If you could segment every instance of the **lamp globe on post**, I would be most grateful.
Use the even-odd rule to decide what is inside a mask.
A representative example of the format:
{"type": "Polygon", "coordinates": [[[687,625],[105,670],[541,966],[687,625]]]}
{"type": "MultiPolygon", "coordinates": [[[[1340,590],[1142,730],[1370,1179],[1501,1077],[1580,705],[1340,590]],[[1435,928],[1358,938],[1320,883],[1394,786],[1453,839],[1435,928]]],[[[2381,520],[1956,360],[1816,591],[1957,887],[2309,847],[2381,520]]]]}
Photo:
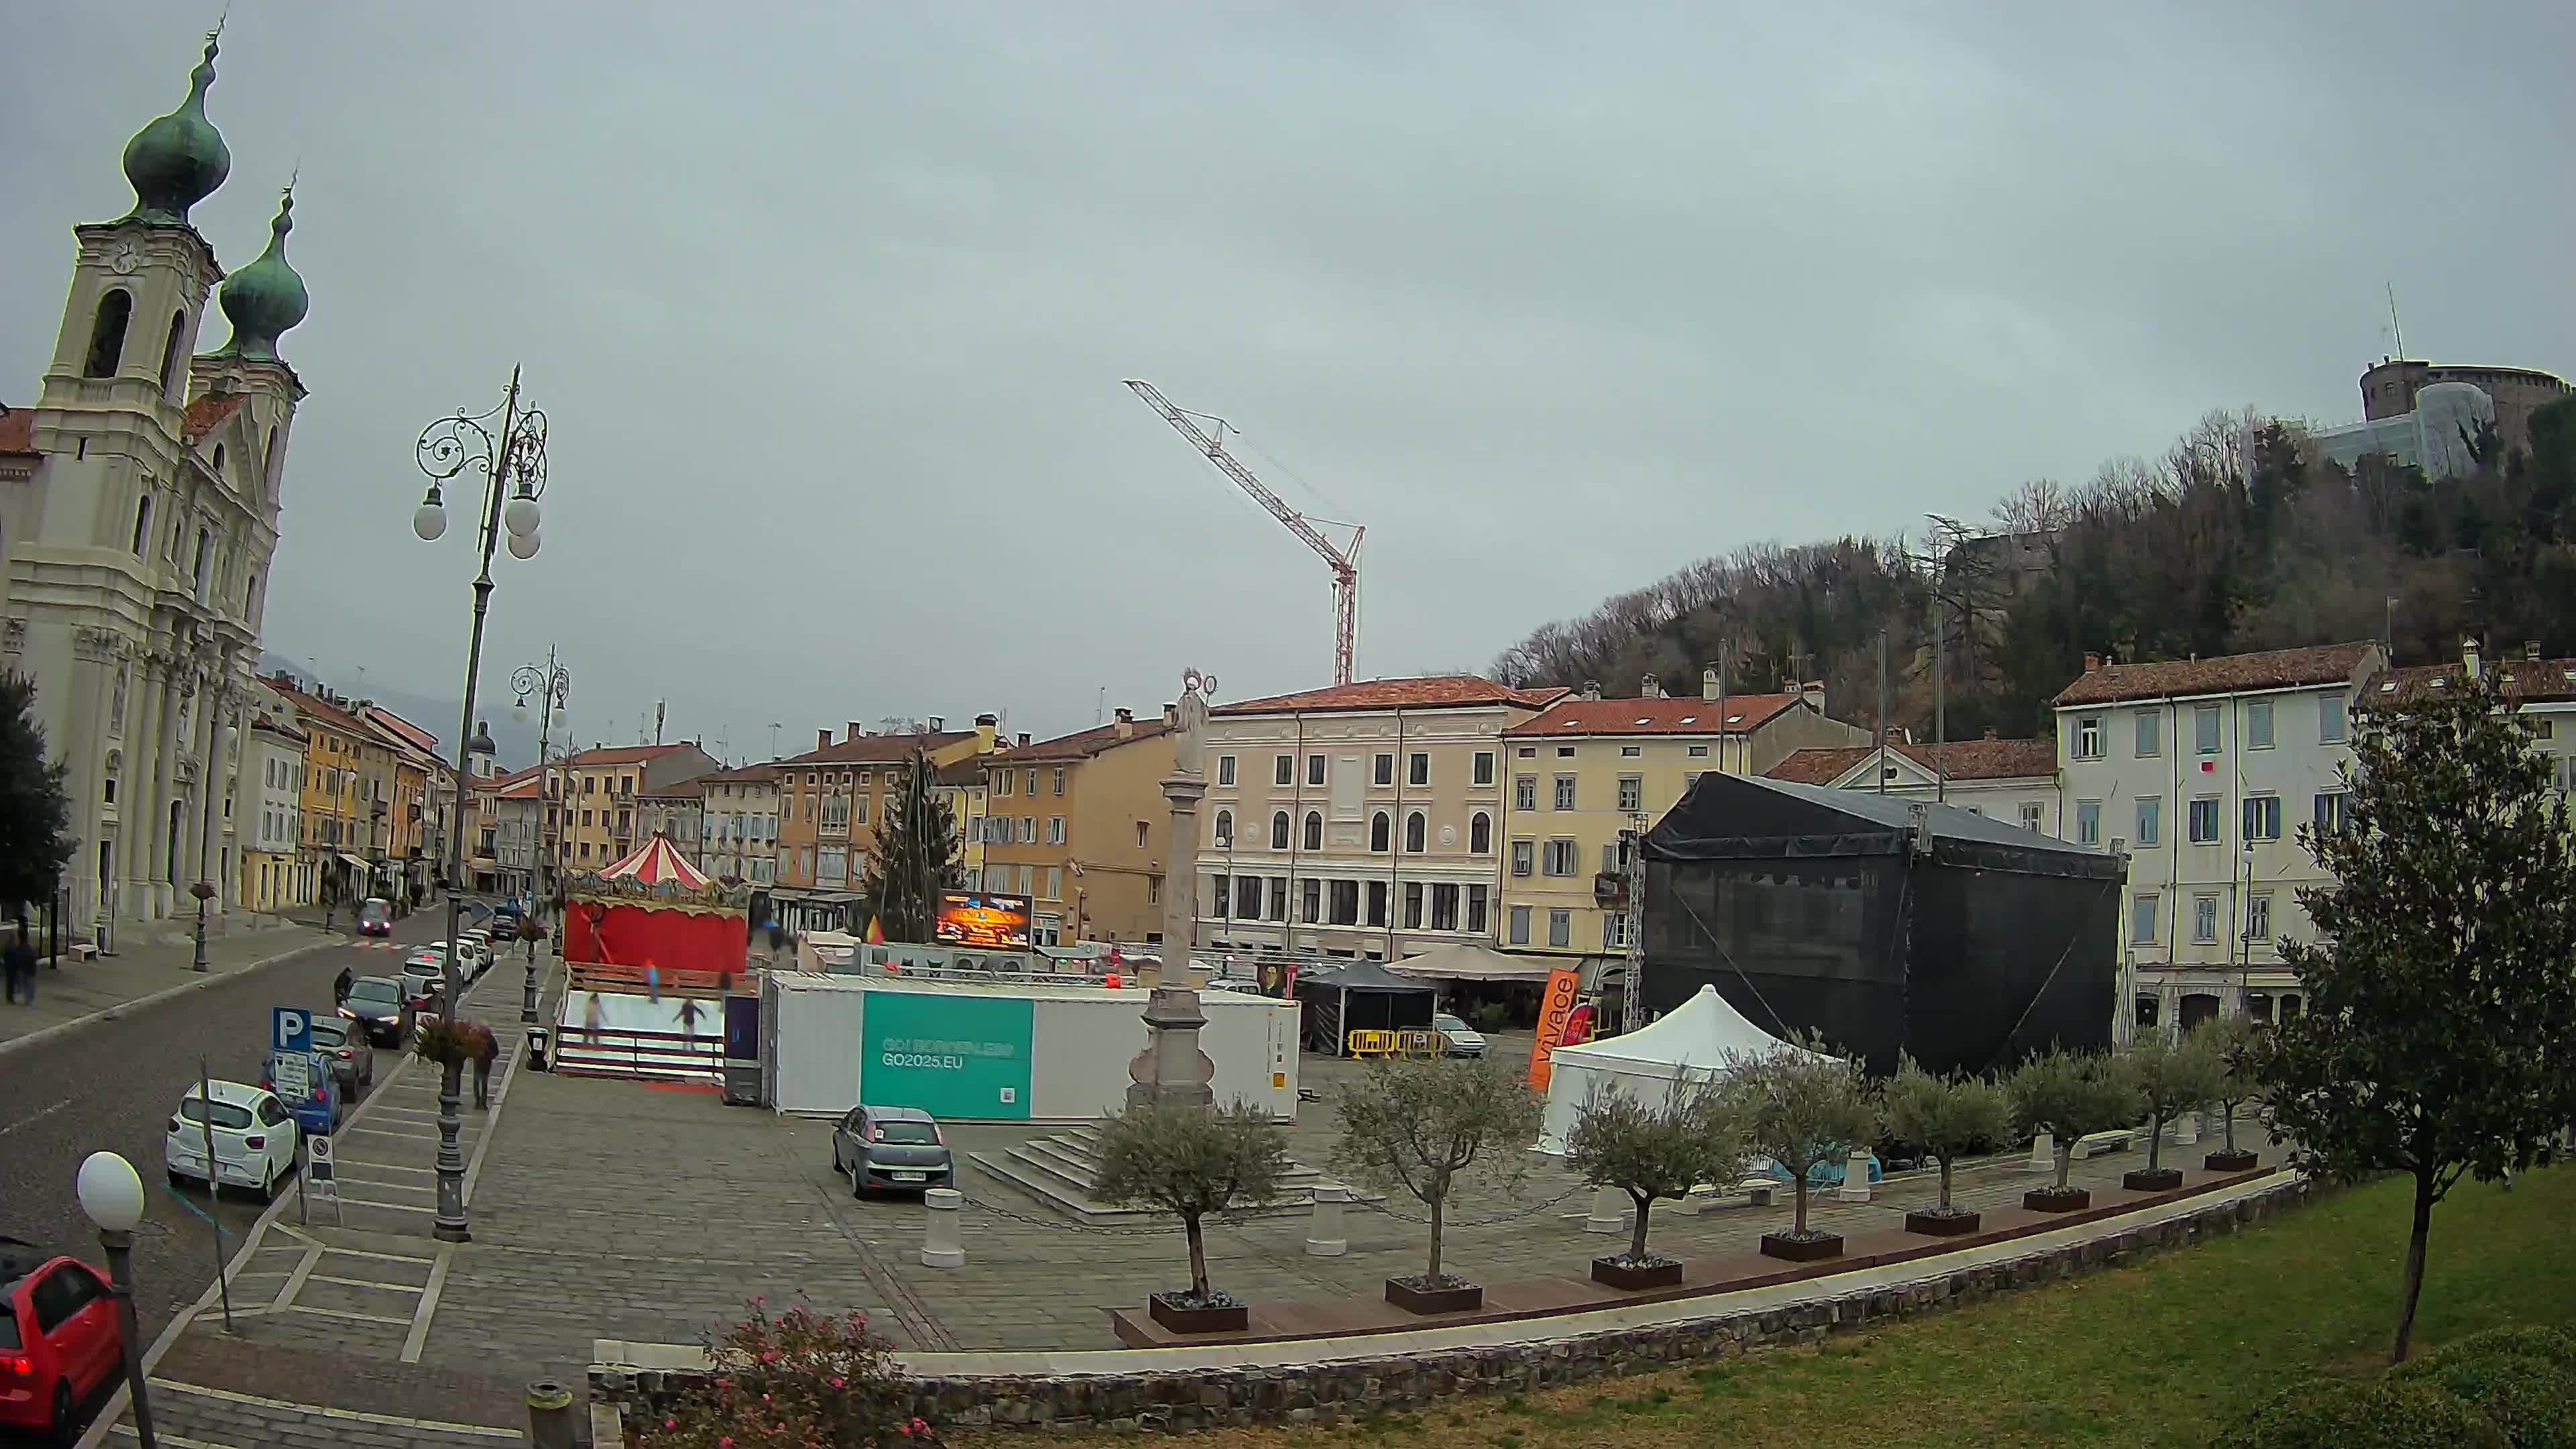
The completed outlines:
{"type": "Polygon", "coordinates": [[[413,526],[416,537],[426,542],[433,542],[442,537],[447,525],[440,488],[433,483],[428,489],[421,504],[416,508],[413,519],[413,526]]]}
{"type": "Polygon", "coordinates": [[[132,1233],[144,1218],[145,1198],[142,1182],[132,1165],[119,1154],[103,1150],[88,1155],[76,1173],[76,1194],[82,1209],[96,1227],[107,1256],[136,1435],[145,1449],[158,1449],[148,1404],[142,1351],[134,1306],[131,1267],[132,1233]]]}
{"type": "Polygon", "coordinates": [[[538,553],[540,545],[540,534],[534,530],[524,533],[513,533],[508,537],[507,548],[512,557],[523,561],[533,558],[538,553]]]}
{"type": "Polygon", "coordinates": [[[513,536],[532,536],[537,533],[541,519],[539,502],[529,486],[523,482],[517,495],[509,500],[503,509],[503,521],[507,532],[513,536]]]}

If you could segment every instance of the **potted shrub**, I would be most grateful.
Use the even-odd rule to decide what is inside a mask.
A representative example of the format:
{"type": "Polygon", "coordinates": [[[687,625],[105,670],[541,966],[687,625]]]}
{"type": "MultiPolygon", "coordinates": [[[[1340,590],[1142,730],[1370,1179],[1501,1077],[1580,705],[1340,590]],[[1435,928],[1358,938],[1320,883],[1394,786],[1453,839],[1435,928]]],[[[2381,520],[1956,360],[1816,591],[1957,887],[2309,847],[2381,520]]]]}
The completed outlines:
{"type": "Polygon", "coordinates": [[[2215,1094],[2218,1069],[2210,1049],[2196,1034],[2179,1042],[2168,1041],[2161,1034],[2138,1041],[2124,1052],[2122,1064],[2149,1122],[2147,1166],[2124,1173],[2121,1185],[2131,1191],[2168,1191],[2182,1186],[2182,1169],[2160,1165],[2163,1128],[2175,1118],[2204,1104],[2215,1094]]]}
{"type": "Polygon", "coordinates": [[[2057,1160],[2053,1185],[2025,1193],[2024,1207],[2039,1212],[2071,1212],[2090,1207],[2089,1191],[2070,1185],[2071,1166],[2078,1143],[2086,1135],[2130,1126],[2137,1116],[2135,1094],[2118,1059],[2096,1054],[2077,1055],[2060,1049],[2033,1057],[2014,1073],[2007,1085],[2018,1126],[2028,1131],[2049,1130],[2055,1138],[2057,1160]]]}
{"type": "Polygon", "coordinates": [[[1760,1252],[1790,1261],[1809,1261],[1837,1256],[1843,1251],[1841,1235],[1809,1228],[1810,1176],[1819,1166],[1847,1155],[1852,1144],[1868,1142],[1875,1134],[1879,1109],[1857,1062],[1832,1057],[1815,1035],[1800,1033],[1778,1049],[1760,1055],[1728,1052],[1723,1090],[1743,1128],[1751,1153],[1770,1158],[1789,1174],[1795,1200],[1792,1228],[1762,1235],[1760,1252]]]}
{"type": "Polygon", "coordinates": [[[2261,1031],[2250,1018],[2240,1016],[2209,1021],[2194,1031],[2214,1062],[2214,1079],[2209,1101],[2220,1110],[2222,1126],[2222,1150],[2205,1155],[2204,1168],[2216,1172],[2245,1172],[2261,1165],[2256,1153],[2238,1148],[2234,1130],[2237,1107],[2258,1097],[2263,1087],[2253,1066],[2252,1050],[2259,1044],[2261,1031]]]}
{"type": "Polygon", "coordinates": [[[1977,1232],[1982,1221],[1979,1212],[1954,1206],[1952,1199],[1954,1166],[1957,1158],[2001,1140],[2010,1131],[2011,1104],[2004,1090],[1985,1078],[1967,1075],[1942,1076],[1925,1071],[1908,1056],[1900,1056],[1899,1068],[1882,1093],[1887,1130],[1893,1138],[1920,1145],[1939,1165],[1938,1201],[1931,1209],[1908,1211],[1906,1231],[1935,1236],[1956,1236],[1977,1232]]]}
{"type": "Polygon", "coordinates": [[[1149,1312],[1155,1321],[1176,1333],[1240,1332],[1248,1328],[1248,1307],[1209,1283],[1202,1222],[1208,1214],[1271,1201],[1290,1165],[1280,1130],[1263,1110],[1241,1101],[1220,1110],[1157,1104],[1138,1105],[1100,1124],[1097,1195],[1106,1202],[1158,1208],[1179,1217],[1186,1233],[1192,1282],[1188,1292],[1150,1294],[1149,1312]]]}
{"type": "Polygon", "coordinates": [[[1630,1246],[1624,1255],[1594,1258],[1590,1269],[1593,1280],[1618,1288],[1639,1289],[1676,1285],[1682,1280],[1683,1263],[1677,1259],[1650,1254],[1647,1245],[1651,1207],[1659,1199],[1681,1199],[1701,1182],[1726,1182],[1742,1172],[1745,1155],[1742,1130],[1729,1103],[1713,1084],[1678,1084],[1663,1104],[1651,1106],[1622,1090],[1595,1086],[1579,1109],[1565,1142],[1566,1163],[1589,1185],[1623,1190],[1634,1202],[1635,1214],[1630,1246]]]}
{"type": "Polygon", "coordinates": [[[1429,1213],[1429,1255],[1424,1274],[1385,1280],[1385,1300],[1415,1313],[1467,1311],[1482,1306],[1482,1288],[1443,1270],[1443,1214],[1449,1196],[1464,1179],[1500,1189],[1520,1177],[1527,1147],[1539,1130],[1543,1105],[1513,1067],[1497,1058],[1426,1058],[1375,1063],[1337,1089],[1333,1099],[1343,1133],[1334,1161],[1351,1178],[1390,1190],[1401,1190],[1424,1204],[1429,1213]]]}
{"type": "Polygon", "coordinates": [[[633,1443],[640,1449],[768,1449],[774,1445],[921,1446],[936,1449],[941,1442],[933,1426],[913,1413],[914,1389],[895,1360],[890,1343],[869,1327],[865,1313],[825,1316],[798,1304],[774,1315],[756,1297],[744,1318],[705,1343],[717,1373],[682,1391],[664,1410],[637,1416],[633,1443]]]}

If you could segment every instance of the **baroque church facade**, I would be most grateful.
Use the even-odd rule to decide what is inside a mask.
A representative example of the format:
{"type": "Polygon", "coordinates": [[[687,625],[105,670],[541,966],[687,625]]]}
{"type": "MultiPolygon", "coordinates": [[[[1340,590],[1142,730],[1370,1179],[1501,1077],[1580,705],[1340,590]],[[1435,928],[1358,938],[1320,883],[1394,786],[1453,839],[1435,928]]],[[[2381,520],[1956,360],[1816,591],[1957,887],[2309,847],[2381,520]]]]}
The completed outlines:
{"type": "Polygon", "coordinates": [[[294,416],[306,391],[277,343],[307,313],[307,291],[285,256],[293,193],[280,200],[266,252],[229,276],[188,216],[229,175],[230,154],[205,110],[218,46],[210,36],[184,102],[134,135],[121,158],[136,204],[122,219],[73,227],[77,248],[61,329],[35,405],[0,411],[0,549],[5,549],[5,666],[32,680],[49,751],[64,764],[76,849],[64,879],[67,919],[117,927],[194,913],[193,882],[215,884],[215,908],[229,902],[256,819],[256,787],[244,792],[244,732],[253,721],[263,602],[278,534],[282,477],[294,416]],[[197,351],[211,294],[230,328],[222,346],[197,351]]]}

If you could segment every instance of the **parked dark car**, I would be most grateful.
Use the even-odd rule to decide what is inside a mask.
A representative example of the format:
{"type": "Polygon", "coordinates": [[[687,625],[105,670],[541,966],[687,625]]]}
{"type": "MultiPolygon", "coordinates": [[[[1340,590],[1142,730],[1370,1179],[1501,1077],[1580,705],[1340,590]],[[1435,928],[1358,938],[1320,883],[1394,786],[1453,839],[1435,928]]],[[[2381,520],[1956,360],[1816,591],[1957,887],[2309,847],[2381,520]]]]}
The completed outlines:
{"type": "Polygon", "coordinates": [[[105,1274],[72,1256],[50,1256],[18,1239],[0,1238],[0,1425],[41,1432],[68,1442],[78,1406],[121,1371],[123,1361],[115,1303],[105,1274]]]}
{"type": "Polygon", "coordinates": [[[399,1046],[408,1036],[414,1024],[415,1010],[405,995],[402,983],[392,978],[369,976],[358,978],[352,983],[349,996],[340,1009],[339,1016],[362,1026],[367,1040],[375,1044],[399,1046]]]}
{"type": "Polygon", "coordinates": [[[834,1169],[850,1178],[855,1197],[883,1187],[915,1191],[951,1185],[954,1164],[937,1123],[925,1110],[903,1107],[860,1106],[852,1109],[834,1130],[834,1169]]]}

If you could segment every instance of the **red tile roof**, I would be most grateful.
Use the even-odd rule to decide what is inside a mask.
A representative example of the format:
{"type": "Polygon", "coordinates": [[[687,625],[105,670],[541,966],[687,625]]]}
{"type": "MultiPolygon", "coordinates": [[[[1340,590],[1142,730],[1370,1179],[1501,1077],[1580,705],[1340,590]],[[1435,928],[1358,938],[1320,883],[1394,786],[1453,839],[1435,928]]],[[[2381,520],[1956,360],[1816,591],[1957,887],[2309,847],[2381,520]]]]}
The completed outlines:
{"type": "Polygon", "coordinates": [[[983,758],[1009,764],[1083,760],[1117,747],[1165,735],[1171,728],[1162,718],[1133,721],[1129,733],[1123,736],[1118,733],[1119,726],[1113,723],[1051,739],[1012,748],[983,758]]]}
{"type": "Polygon", "coordinates": [[[184,414],[182,426],[183,441],[192,444],[218,427],[249,399],[246,393],[203,394],[189,403],[184,414]]]}
{"type": "Polygon", "coordinates": [[[1515,689],[1479,676],[1456,675],[1409,678],[1380,679],[1219,705],[1212,713],[1225,715],[1430,708],[1449,708],[1500,705],[1544,706],[1568,692],[1561,687],[1515,689]]]}
{"type": "Polygon", "coordinates": [[[889,734],[865,735],[816,749],[775,763],[781,767],[825,765],[847,763],[873,764],[906,761],[916,750],[933,751],[976,737],[972,731],[943,731],[914,734],[889,734]]]}
{"type": "Polygon", "coordinates": [[[343,733],[363,737],[370,733],[357,718],[338,706],[300,689],[292,684],[268,677],[262,677],[261,682],[304,713],[343,733]]]}
{"type": "Polygon", "coordinates": [[[749,765],[731,770],[714,772],[698,778],[703,783],[712,784],[749,783],[753,784],[774,783],[779,776],[780,768],[774,761],[749,765]]]}
{"type": "Polygon", "coordinates": [[[705,777],[694,777],[652,790],[639,790],[636,798],[653,799],[683,797],[695,797],[702,798],[705,792],[705,777]]]}
{"type": "MultiPolygon", "coordinates": [[[[1954,781],[1966,780],[2053,777],[2056,772],[2055,745],[2051,740],[1979,739],[1938,745],[1891,741],[1890,750],[1954,781]]],[[[1829,784],[1875,754],[1875,745],[1799,749],[1764,773],[1769,778],[1816,785],[1829,784]]]]}
{"type": "MultiPolygon", "coordinates": [[[[1720,730],[1718,703],[1694,697],[1630,698],[1587,700],[1569,696],[1547,706],[1541,714],[1503,731],[1508,736],[1649,735],[1717,734],[1720,730]]],[[[1746,733],[1798,703],[1800,697],[1792,694],[1729,695],[1724,707],[1727,733],[1746,733]]]]}
{"type": "Polygon", "coordinates": [[[676,751],[690,747],[684,743],[625,747],[598,747],[575,754],[565,763],[574,767],[600,767],[649,762],[676,751]]]}
{"type": "Polygon", "coordinates": [[[942,768],[938,773],[937,782],[943,786],[958,787],[972,787],[985,783],[985,763],[989,756],[971,756],[942,768]]]}
{"type": "MultiPolygon", "coordinates": [[[[2518,701],[2576,701],[2576,659],[2507,659],[2484,661],[2482,670],[2502,676],[2506,698],[2518,701]]],[[[2429,692],[2437,678],[2445,682],[2443,687],[2455,687],[2463,675],[2463,665],[2454,663],[2437,666],[2410,666],[2384,672],[2362,695],[2367,702],[2406,698],[2429,692]]]]}
{"type": "Polygon", "coordinates": [[[2325,684],[2349,680],[2377,646],[2363,642],[2280,650],[2194,660],[2102,665],[2085,673],[2058,694],[2053,703],[2059,707],[2175,696],[2222,694],[2325,684]]]}
{"type": "Polygon", "coordinates": [[[33,410],[28,408],[0,408],[0,454],[32,454],[36,451],[32,442],[33,410]]]}

